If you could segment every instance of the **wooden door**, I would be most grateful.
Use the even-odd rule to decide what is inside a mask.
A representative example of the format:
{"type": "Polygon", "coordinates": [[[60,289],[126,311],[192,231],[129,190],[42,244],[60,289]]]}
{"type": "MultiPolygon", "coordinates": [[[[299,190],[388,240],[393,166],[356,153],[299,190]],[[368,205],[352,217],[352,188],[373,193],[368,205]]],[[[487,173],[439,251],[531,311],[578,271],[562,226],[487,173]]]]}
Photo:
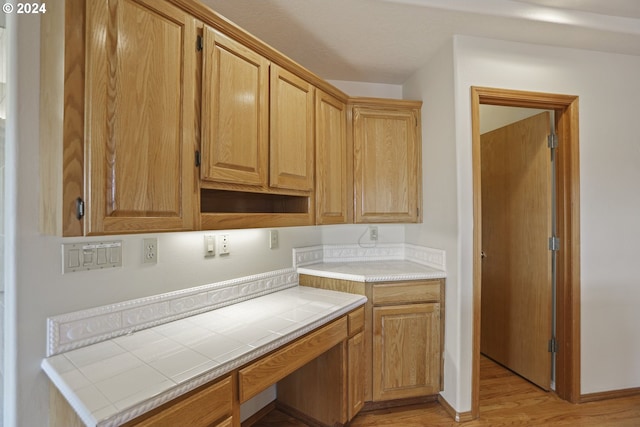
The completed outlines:
{"type": "Polygon", "coordinates": [[[314,87],[304,80],[294,74],[275,65],[272,65],[270,81],[271,96],[270,101],[271,122],[270,135],[270,186],[282,189],[310,191],[314,188],[314,87]]]}
{"type": "Polygon", "coordinates": [[[205,26],[203,37],[204,41],[202,100],[202,153],[201,178],[205,181],[223,182],[266,187],[268,174],[269,114],[269,61],[260,55],[209,27],[205,26]]]}
{"type": "Polygon", "coordinates": [[[481,331],[481,351],[491,358],[511,369],[544,389],[549,390],[551,374],[551,355],[548,351],[548,342],[551,337],[552,283],[551,254],[548,241],[552,233],[551,164],[547,138],[550,128],[549,113],[545,112],[481,136],[482,230],[482,249],[485,256],[482,262],[481,331]]]}
{"type": "Polygon", "coordinates": [[[352,169],[350,162],[351,158],[346,136],[346,107],[344,103],[322,91],[316,90],[316,97],[316,224],[337,224],[350,222],[351,212],[349,200],[351,199],[352,169]]]}
{"type": "Polygon", "coordinates": [[[373,307],[373,400],[378,401],[423,396],[437,394],[440,390],[441,343],[440,338],[440,311],[438,302],[392,306],[373,307]]]}
{"type": "Polygon", "coordinates": [[[89,214],[85,221],[85,234],[101,234],[194,229],[197,216],[195,188],[195,124],[196,34],[195,19],[167,2],[147,0],[110,0],[106,1],[87,1],[86,100],[85,104],[87,121],[85,134],[86,178],[87,186],[85,197],[89,214]]]}
{"type": "Polygon", "coordinates": [[[421,183],[421,151],[419,134],[420,129],[417,109],[374,108],[355,106],[353,110],[355,205],[355,223],[418,222],[420,217],[418,210],[421,198],[418,190],[421,183]]]}

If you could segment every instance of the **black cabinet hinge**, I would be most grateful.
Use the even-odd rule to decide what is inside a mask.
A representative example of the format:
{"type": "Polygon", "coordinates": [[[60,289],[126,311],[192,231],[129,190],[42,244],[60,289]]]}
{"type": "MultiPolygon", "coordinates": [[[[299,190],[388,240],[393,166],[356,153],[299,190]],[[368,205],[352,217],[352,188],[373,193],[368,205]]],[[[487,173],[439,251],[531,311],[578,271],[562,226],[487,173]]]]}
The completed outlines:
{"type": "Polygon", "coordinates": [[[85,213],[85,204],[82,198],[78,197],[76,200],[76,217],[79,221],[80,220],[84,217],[85,213]]]}
{"type": "Polygon", "coordinates": [[[197,51],[202,51],[203,49],[203,37],[200,35],[198,35],[196,41],[196,47],[197,51]]]}
{"type": "Polygon", "coordinates": [[[201,165],[201,156],[200,151],[196,151],[195,154],[195,166],[198,167],[201,165]]]}

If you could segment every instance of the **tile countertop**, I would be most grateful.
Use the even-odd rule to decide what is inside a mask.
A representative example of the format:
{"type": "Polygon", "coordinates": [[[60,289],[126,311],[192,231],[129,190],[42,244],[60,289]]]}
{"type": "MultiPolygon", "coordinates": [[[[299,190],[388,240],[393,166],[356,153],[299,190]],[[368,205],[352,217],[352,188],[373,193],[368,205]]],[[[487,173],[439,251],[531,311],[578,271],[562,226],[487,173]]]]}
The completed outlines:
{"type": "Polygon", "coordinates": [[[336,279],[364,282],[378,282],[433,279],[446,278],[446,269],[445,254],[443,250],[403,243],[404,244],[379,244],[372,247],[363,247],[359,245],[327,245],[298,248],[293,249],[293,264],[299,274],[305,274],[336,279]]]}
{"type": "Polygon", "coordinates": [[[344,293],[296,286],[245,301],[178,320],[55,355],[42,360],[42,368],[85,423],[89,426],[115,426],[134,418],[176,397],[217,378],[341,316],[365,303],[366,297],[344,293]]]}
{"type": "Polygon", "coordinates": [[[402,260],[389,260],[386,261],[323,262],[309,265],[297,269],[298,273],[330,278],[362,282],[378,282],[433,279],[445,278],[446,274],[443,270],[419,264],[414,262],[402,260]]]}

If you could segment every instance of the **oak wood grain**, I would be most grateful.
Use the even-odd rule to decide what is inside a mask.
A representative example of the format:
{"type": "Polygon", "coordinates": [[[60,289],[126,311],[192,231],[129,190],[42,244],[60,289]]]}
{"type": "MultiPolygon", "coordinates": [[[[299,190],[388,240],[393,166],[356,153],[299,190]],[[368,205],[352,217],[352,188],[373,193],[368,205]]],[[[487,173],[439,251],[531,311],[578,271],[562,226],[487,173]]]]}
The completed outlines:
{"type": "Polygon", "coordinates": [[[280,380],[347,338],[347,317],[343,317],[308,335],[244,368],[239,371],[239,401],[243,403],[269,386],[280,380]]]}
{"type": "Polygon", "coordinates": [[[270,81],[270,186],[278,188],[308,191],[312,191],[314,184],[314,170],[315,158],[314,154],[315,94],[314,86],[293,73],[273,64],[271,68],[270,81]]]}
{"type": "Polygon", "coordinates": [[[547,111],[481,135],[482,223],[483,246],[482,285],[481,351],[547,390],[551,380],[551,355],[548,351],[548,342],[554,334],[552,330],[552,268],[548,240],[552,233],[552,200],[551,159],[547,141],[550,130],[550,116],[547,111]]]}
{"type": "Polygon", "coordinates": [[[205,25],[204,33],[203,78],[206,83],[203,87],[202,96],[203,119],[202,124],[202,155],[201,178],[206,181],[229,182],[263,187],[267,186],[268,170],[269,122],[269,60],[209,27],[205,25]]]}
{"type": "Polygon", "coordinates": [[[140,0],[115,0],[108,3],[87,1],[87,29],[104,28],[106,33],[88,30],[86,52],[86,80],[87,96],[85,102],[87,125],[85,131],[85,174],[88,178],[86,234],[98,234],[195,229],[196,215],[193,187],[195,170],[193,159],[195,149],[194,112],[196,53],[195,45],[196,33],[195,19],[169,3],[140,0]]]}
{"type": "Polygon", "coordinates": [[[346,122],[346,104],[336,98],[318,89],[316,93],[315,112],[316,116],[315,135],[316,159],[316,224],[334,224],[347,223],[352,220],[352,203],[348,203],[352,197],[353,168],[351,163],[352,155],[352,149],[348,144],[346,122]]]}
{"type": "Polygon", "coordinates": [[[387,106],[379,100],[361,101],[351,101],[352,109],[354,166],[354,219],[356,223],[377,222],[419,222],[421,218],[421,139],[420,112],[421,102],[396,101],[387,106]]]}

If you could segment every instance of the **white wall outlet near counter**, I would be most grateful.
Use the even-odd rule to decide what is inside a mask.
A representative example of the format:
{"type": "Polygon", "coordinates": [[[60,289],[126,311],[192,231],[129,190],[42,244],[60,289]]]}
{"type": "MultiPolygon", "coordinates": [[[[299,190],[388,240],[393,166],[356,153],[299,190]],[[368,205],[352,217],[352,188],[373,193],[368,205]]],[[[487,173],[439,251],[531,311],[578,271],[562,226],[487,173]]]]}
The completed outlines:
{"type": "Polygon", "coordinates": [[[230,253],[230,239],[228,234],[217,235],[218,249],[218,253],[221,255],[229,255],[230,253]]]}
{"type": "Polygon", "coordinates": [[[143,263],[148,264],[156,264],[158,257],[158,247],[157,238],[144,238],[143,241],[143,263]]]}
{"type": "Polygon", "coordinates": [[[378,227],[376,226],[369,226],[369,240],[373,241],[377,241],[378,239],[378,227]]]}
{"type": "Polygon", "coordinates": [[[272,249],[277,249],[279,246],[279,239],[278,230],[270,230],[269,233],[269,248],[272,249]]]}

